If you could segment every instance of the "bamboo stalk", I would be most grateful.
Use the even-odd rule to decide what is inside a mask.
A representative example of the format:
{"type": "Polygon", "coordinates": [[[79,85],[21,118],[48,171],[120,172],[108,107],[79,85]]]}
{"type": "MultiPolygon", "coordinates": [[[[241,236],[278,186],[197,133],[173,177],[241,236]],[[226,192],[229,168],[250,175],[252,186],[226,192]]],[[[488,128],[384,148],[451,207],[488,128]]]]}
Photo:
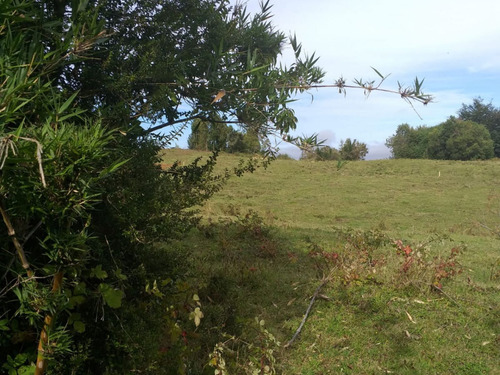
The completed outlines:
{"type": "MultiPolygon", "coordinates": [[[[54,317],[52,314],[48,313],[44,319],[44,325],[41,332],[38,347],[38,351],[34,375],[44,375],[48,364],[48,362],[44,356],[45,352],[45,348],[48,343],[48,334],[53,325],[54,317]]],[[[23,248],[16,235],[16,233],[5,207],[4,200],[0,198],[0,212],[7,228],[8,234],[12,241],[22,265],[29,277],[33,277],[34,275],[23,248]]],[[[55,293],[60,292],[63,278],[63,272],[59,271],[54,275],[52,287],[52,292],[55,293]]]]}
{"type": "Polygon", "coordinates": [[[7,228],[8,234],[12,241],[16,250],[18,256],[21,262],[23,268],[25,269],[28,276],[32,277],[34,274],[27,259],[23,248],[16,235],[15,229],[14,228],[9,217],[5,208],[4,200],[0,198],[0,211],[4,222],[7,228]]]}
{"type": "MultiPolygon", "coordinates": [[[[48,362],[44,355],[46,346],[48,345],[48,333],[52,327],[54,322],[55,317],[49,313],[45,316],[44,325],[42,330],[40,336],[38,347],[38,353],[36,362],[36,366],[35,370],[34,375],[44,375],[47,368],[48,362]]],[[[60,292],[63,278],[63,272],[59,271],[54,275],[52,287],[52,292],[55,293],[60,292]]]]}

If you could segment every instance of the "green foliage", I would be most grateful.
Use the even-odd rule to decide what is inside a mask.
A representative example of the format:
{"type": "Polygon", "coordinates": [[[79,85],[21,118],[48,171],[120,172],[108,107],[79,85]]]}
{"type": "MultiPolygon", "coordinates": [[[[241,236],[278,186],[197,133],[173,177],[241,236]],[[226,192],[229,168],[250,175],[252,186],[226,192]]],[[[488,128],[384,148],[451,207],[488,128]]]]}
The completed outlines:
{"type": "Polygon", "coordinates": [[[482,98],[478,97],[473,100],[472,104],[462,104],[462,108],[457,112],[460,119],[465,120],[472,121],[486,126],[494,143],[494,153],[495,157],[500,157],[500,109],[493,106],[491,102],[486,104],[482,98]]]}
{"type": "Polygon", "coordinates": [[[465,121],[451,117],[446,122],[434,127],[420,127],[414,128],[406,124],[399,125],[395,135],[387,139],[386,146],[390,148],[394,158],[403,158],[420,159],[425,158],[447,160],[467,160],[488,159],[494,156],[493,143],[487,129],[483,125],[470,121],[465,121]]]}
{"type": "Polygon", "coordinates": [[[324,74],[316,65],[317,58],[302,55],[295,39],[292,45],[296,52],[296,60],[288,67],[277,64],[277,58],[286,42],[286,36],[272,25],[271,5],[267,2],[263,3],[260,11],[251,17],[243,6],[231,6],[227,0],[193,2],[189,1],[159,1],[142,0],[139,7],[134,1],[108,2],[100,5],[99,18],[112,25],[113,33],[93,52],[96,58],[77,65],[67,75],[82,69],[79,77],[65,80],[81,90],[80,105],[92,112],[97,106],[108,123],[114,126],[137,123],[137,118],[146,119],[151,122],[151,130],[166,128],[170,132],[173,125],[197,119],[204,121],[219,120],[236,122],[248,130],[266,136],[270,123],[274,129],[285,132],[296,127],[297,120],[292,109],[287,107],[291,95],[298,91],[294,86],[319,83],[324,74]],[[134,24],[134,33],[129,31],[134,24]]]}
{"type": "Polygon", "coordinates": [[[323,146],[325,147],[318,147],[315,151],[316,156],[316,160],[326,161],[331,160],[341,160],[341,156],[339,151],[336,149],[332,147],[328,146],[323,146]]]}
{"type": "Polygon", "coordinates": [[[215,369],[213,374],[220,375],[228,375],[234,372],[241,374],[255,375],[260,374],[277,374],[277,360],[275,357],[275,352],[280,346],[280,342],[265,327],[265,321],[255,318],[255,322],[258,327],[259,333],[253,342],[246,339],[242,339],[235,336],[230,336],[227,340],[216,344],[213,351],[210,356],[209,366],[215,369]],[[230,361],[226,361],[225,355],[228,352],[232,353],[230,361]],[[246,352],[244,357],[245,363],[240,359],[240,351],[246,352]],[[237,353],[236,358],[233,357],[235,352],[237,353]]]}
{"type": "MultiPolygon", "coordinates": [[[[89,280],[93,278],[105,279],[107,275],[99,264],[90,272],[89,266],[95,261],[100,249],[89,229],[93,226],[92,213],[101,202],[104,191],[101,184],[122,161],[113,162],[110,147],[114,134],[105,130],[98,124],[78,127],[70,124],[61,124],[56,131],[47,122],[39,127],[24,127],[18,135],[8,134],[2,138],[15,144],[16,154],[7,156],[3,169],[1,189],[3,214],[10,218],[17,238],[25,238],[21,249],[7,245],[11,242],[4,231],[2,235],[6,250],[2,256],[2,263],[11,265],[4,270],[11,287],[2,297],[2,313],[7,314],[16,328],[11,327],[12,332],[23,332],[36,338],[36,332],[45,327],[49,329],[48,342],[52,342],[50,352],[45,350],[45,356],[60,360],[72,351],[74,336],[85,331],[85,323],[73,314],[83,306],[95,303],[101,296],[112,308],[120,305],[122,291],[107,284],[107,289],[98,286],[89,280]],[[29,254],[27,269],[23,270],[20,263],[14,261],[13,249],[29,254]],[[43,151],[44,159],[40,169],[36,148],[29,139],[37,140],[43,151]],[[52,320],[57,318],[58,324],[52,328],[44,324],[44,316],[50,316],[52,320]],[[68,324],[74,328],[67,330],[60,329],[68,324]],[[66,280],[62,286],[60,278],[66,280]],[[13,279],[18,281],[11,285],[13,279]]],[[[32,339],[24,343],[25,351],[35,353],[37,341],[32,339]]],[[[4,349],[15,350],[16,345],[4,349]]]]}
{"type": "Polygon", "coordinates": [[[242,132],[237,131],[232,127],[223,122],[209,122],[195,119],[190,127],[192,131],[188,139],[188,145],[190,149],[205,151],[221,151],[231,153],[257,153],[262,149],[257,135],[249,130],[242,132]]]}
{"type": "Polygon", "coordinates": [[[424,126],[420,126],[415,129],[407,124],[400,124],[398,127],[394,135],[386,140],[386,145],[391,151],[393,157],[397,159],[403,158],[414,159],[423,159],[427,157],[427,152],[429,139],[429,135],[432,129],[424,126]]]}
{"type": "Polygon", "coordinates": [[[368,149],[366,144],[358,141],[356,139],[352,140],[348,137],[345,141],[341,141],[339,149],[340,156],[342,160],[347,160],[351,161],[358,160],[363,160],[368,153],[368,149]]]}
{"type": "Polygon", "coordinates": [[[445,122],[434,128],[429,135],[428,156],[433,159],[458,160],[468,160],[489,159],[494,156],[493,149],[493,142],[488,131],[483,125],[475,123],[471,121],[463,121],[452,117],[445,122]]]}
{"type": "Polygon", "coordinates": [[[176,165],[166,172],[156,166],[159,150],[166,145],[164,140],[145,136],[140,129],[131,127],[130,113],[118,120],[119,110],[108,102],[107,91],[91,97],[99,100],[83,111],[89,97],[83,84],[89,67],[101,59],[86,60],[88,54],[96,52],[101,32],[96,9],[85,9],[85,3],[63,6],[64,18],[57,7],[43,7],[35,1],[2,3],[0,31],[1,66],[0,115],[2,120],[0,150],[0,206],[4,229],[0,232],[3,248],[0,257],[5,284],[2,288],[0,314],[4,319],[0,362],[14,357],[10,370],[21,364],[14,355],[23,355],[28,367],[37,360],[37,373],[44,373],[46,364],[53,373],[79,372],[100,373],[107,371],[125,372],[128,362],[116,360],[134,349],[108,337],[118,338],[117,332],[125,323],[126,312],[118,312],[128,298],[146,298],[140,294],[147,278],[139,272],[152,243],[186,232],[196,221],[192,208],[218,190],[227,177],[214,175],[215,155],[203,166],[198,161],[186,166],[176,165]],[[109,130],[110,125],[128,132],[109,130]],[[37,345],[42,347],[36,360],[37,345]],[[97,320],[95,310],[102,315],[97,320]]]}
{"type": "Polygon", "coordinates": [[[292,137],[288,135],[285,139],[286,142],[296,145],[301,151],[301,159],[314,159],[316,150],[324,146],[325,140],[319,140],[317,135],[319,134],[315,133],[310,136],[303,135],[298,137],[292,137]]]}
{"type": "Polygon", "coordinates": [[[7,361],[2,365],[2,369],[6,370],[8,375],[25,375],[32,374],[34,370],[32,366],[26,364],[28,356],[25,352],[21,354],[17,354],[13,359],[9,354],[7,357],[7,361]]]}
{"type": "MultiPolygon", "coordinates": [[[[178,374],[203,371],[193,353],[208,353],[199,332],[212,339],[211,328],[203,328],[204,322],[218,315],[208,296],[209,285],[224,285],[224,275],[199,284],[182,252],[172,245],[177,238],[187,234],[199,220],[196,209],[224,185],[229,176],[256,170],[253,160],[215,174],[216,152],[203,164],[199,158],[185,165],[177,163],[162,171],[159,153],[185,129],[172,126],[191,121],[237,123],[243,127],[244,134],[222,128],[225,137],[216,136],[216,143],[235,151],[260,149],[259,141],[274,133],[283,134],[296,127],[295,113],[287,106],[294,94],[321,82],[324,75],[314,55],[304,57],[295,36],[289,39],[296,59],[289,67],[276,63],[287,38],[272,26],[269,2],[262,2],[260,12],[251,17],[242,5],[230,6],[229,0],[201,1],[109,1],[105,2],[20,0],[0,3],[0,208],[5,229],[0,232],[3,280],[0,297],[1,337],[0,360],[7,363],[3,370],[14,372],[56,373],[101,374],[136,372],[178,374]],[[206,292],[207,300],[198,297],[198,286],[206,292]],[[152,126],[144,131],[140,121],[148,121],[152,126]],[[152,132],[166,128],[166,134],[155,136],[152,132]]],[[[229,225],[246,243],[244,247],[264,264],[282,255],[259,216],[250,212],[229,225]]],[[[261,329],[255,371],[274,372],[273,336],[261,329]]],[[[243,330],[232,314],[236,305],[224,306],[226,329],[243,330]]],[[[404,98],[415,94],[423,101],[418,79],[415,92],[400,91],[404,98]]],[[[229,240],[221,235],[221,248],[234,250],[229,240]]],[[[249,276],[250,270],[242,276],[258,285],[259,279],[249,276]]]]}

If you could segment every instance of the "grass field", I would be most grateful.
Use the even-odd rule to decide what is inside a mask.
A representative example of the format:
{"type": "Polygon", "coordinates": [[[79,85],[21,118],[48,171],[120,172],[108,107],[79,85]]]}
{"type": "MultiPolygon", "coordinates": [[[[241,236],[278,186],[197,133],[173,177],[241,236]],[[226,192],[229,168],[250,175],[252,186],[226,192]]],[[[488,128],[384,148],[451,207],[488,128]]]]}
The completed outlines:
{"type": "MultiPolygon", "coordinates": [[[[223,353],[231,373],[243,373],[251,361],[284,374],[500,374],[500,180],[500,161],[464,162],[417,160],[390,160],[351,162],[338,170],[336,162],[276,160],[267,168],[230,180],[226,186],[201,208],[204,223],[178,246],[188,253],[196,269],[205,316],[203,323],[207,332],[223,332],[239,337],[242,341],[227,339],[223,353]],[[315,290],[326,281],[297,340],[288,348],[284,347],[299,325],[315,290]],[[265,328],[282,343],[278,346],[253,322],[256,317],[265,321],[265,328]],[[411,250],[395,249],[394,240],[399,240],[411,250]]],[[[203,154],[182,150],[168,150],[163,157],[167,164],[177,160],[186,163],[203,154]]],[[[237,156],[222,155],[219,168],[235,166],[239,160],[237,156]]],[[[209,353],[215,344],[207,339],[204,350],[209,353]]],[[[205,373],[213,373],[214,369],[206,366],[205,373]]]]}

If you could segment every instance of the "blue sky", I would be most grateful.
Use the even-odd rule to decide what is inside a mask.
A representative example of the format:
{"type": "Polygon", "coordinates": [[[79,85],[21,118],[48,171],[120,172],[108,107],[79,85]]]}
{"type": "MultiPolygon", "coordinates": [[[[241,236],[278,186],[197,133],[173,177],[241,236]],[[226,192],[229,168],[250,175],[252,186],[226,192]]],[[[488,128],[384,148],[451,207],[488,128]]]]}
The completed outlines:
{"type": "MultiPolygon", "coordinates": [[[[383,74],[391,74],[382,87],[397,90],[397,81],[410,84],[416,77],[425,78],[424,91],[435,96],[435,102],[425,107],[417,103],[415,107],[422,118],[417,115],[410,106],[396,95],[374,92],[366,99],[361,90],[348,90],[346,98],[334,89],[313,90],[310,95],[303,95],[292,105],[299,120],[296,135],[318,133],[332,146],[338,146],[341,139],[354,138],[369,145],[368,159],[385,158],[390,155],[383,143],[393,134],[400,123],[408,123],[413,126],[423,125],[432,126],[439,124],[458,111],[463,103],[470,103],[474,97],[480,96],[500,108],[500,0],[422,0],[416,1],[392,0],[274,0],[272,11],[276,28],[288,35],[295,33],[305,52],[321,57],[318,63],[327,73],[323,83],[332,83],[341,76],[349,82],[356,78],[377,79],[371,65],[383,74]]],[[[249,11],[254,12],[259,9],[259,0],[247,0],[246,4],[249,11]]],[[[291,48],[283,50],[282,62],[291,62],[291,48]]],[[[177,141],[179,146],[186,147],[186,135],[177,141]]],[[[279,147],[286,152],[293,152],[289,145],[283,144],[279,147]]]]}

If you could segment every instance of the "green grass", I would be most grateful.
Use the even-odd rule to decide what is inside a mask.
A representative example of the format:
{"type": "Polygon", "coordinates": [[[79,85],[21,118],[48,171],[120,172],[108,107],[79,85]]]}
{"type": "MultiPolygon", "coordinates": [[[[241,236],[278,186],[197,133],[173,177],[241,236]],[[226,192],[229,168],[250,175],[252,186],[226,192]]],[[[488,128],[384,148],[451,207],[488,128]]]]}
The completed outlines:
{"type": "MultiPolygon", "coordinates": [[[[464,272],[442,283],[444,293],[431,289],[427,274],[435,272],[432,266],[421,273],[401,274],[401,259],[390,244],[379,248],[374,253],[381,261],[374,274],[346,283],[340,270],[323,291],[331,300],[317,300],[298,340],[288,349],[281,348],[277,353],[280,371],[285,374],[500,374],[500,279],[491,277],[499,272],[500,238],[491,231],[500,228],[500,161],[465,162],[415,160],[391,160],[351,162],[338,171],[336,162],[277,160],[267,168],[229,181],[226,187],[201,208],[205,223],[202,230],[192,232],[183,245],[191,256],[201,288],[200,293],[206,313],[205,330],[215,330],[250,338],[254,316],[266,320],[266,327],[283,343],[289,340],[300,323],[311,296],[328,269],[308,256],[310,242],[316,243],[326,251],[348,252],[338,232],[340,227],[371,233],[375,229],[392,239],[401,239],[415,250],[418,244],[436,238],[427,247],[429,263],[436,257],[446,257],[453,247],[463,244],[467,247],[458,257],[464,272]],[[244,219],[249,210],[257,212],[244,219]]],[[[203,154],[180,150],[170,150],[163,155],[167,163],[178,159],[186,163],[203,154]]],[[[235,166],[239,157],[221,155],[220,168],[235,166]]]]}

